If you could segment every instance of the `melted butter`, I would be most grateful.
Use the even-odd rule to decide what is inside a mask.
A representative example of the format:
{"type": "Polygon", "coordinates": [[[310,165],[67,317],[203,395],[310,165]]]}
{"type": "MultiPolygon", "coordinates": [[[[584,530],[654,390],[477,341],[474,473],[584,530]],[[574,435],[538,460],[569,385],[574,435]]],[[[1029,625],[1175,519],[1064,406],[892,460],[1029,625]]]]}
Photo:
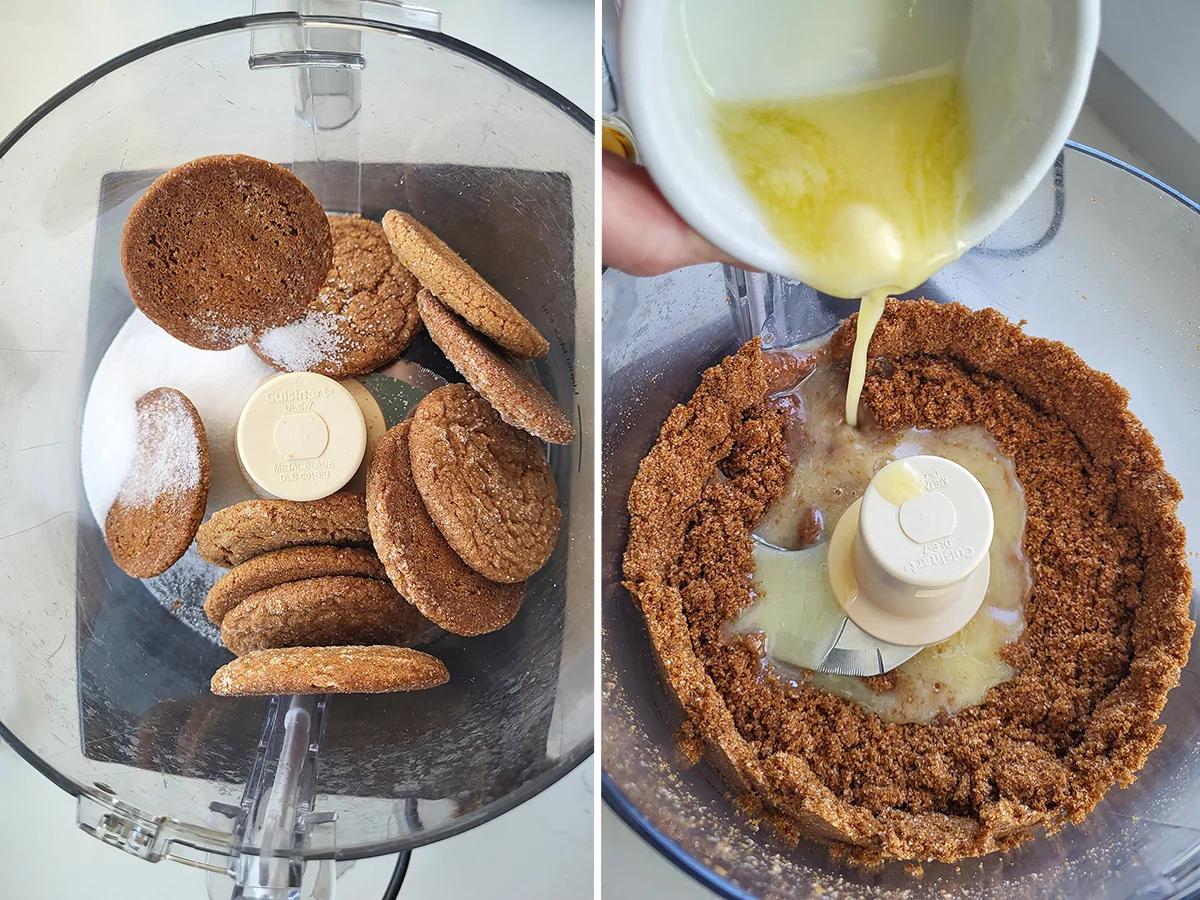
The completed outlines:
{"type": "Polygon", "coordinates": [[[873,290],[902,291],[916,287],[930,274],[959,255],[958,226],[966,185],[969,136],[961,73],[949,68],[821,96],[766,102],[714,101],[716,130],[738,176],[758,204],[776,237],[797,259],[811,286],[835,296],[860,297],[873,290]]]}
{"type": "MultiPolygon", "coordinates": [[[[775,666],[775,675],[807,682],[852,700],[892,722],[926,722],[981,702],[989,689],[1015,674],[999,655],[1001,648],[1017,638],[1025,626],[1021,612],[1033,582],[1022,547],[1026,502],[1011,463],[984,429],[972,426],[936,431],[913,429],[892,433],[870,426],[851,428],[839,415],[847,381],[845,370],[823,362],[790,393],[796,417],[791,436],[794,470],[790,484],[756,527],[756,536],[777,547],[805,552],[788,554],[756,546],[755,602],[732,627],[739,632],[763,632],[768,661],[775,666]],[[828,572],[827,547],[833,525],[866,488],[872,477],[892,460],[929,453],[960,463],[979,479],[992,503],[996,530],[989,553],[990,581],[983,605],[967,626],[948,640],[925,649],[895,670],[896,685],[889,691],[874,691],[864,679],[799,671],[814,668],[832,644],[840,614],[828,572]],[[812,521],[828,523],[828,529],[813,530],[812,521]]],[[[902,496],[921,490],[920,479],[905,478],[904,467],[892,467],[900,473],[887,487],[902,496]]]]}
{"type": "Polygon", "coordinates": [[[825,293],[844,298],[863,297],[844,409],[846,421],[855,426],[871,337],[889,295],[912,290],[966,249],[958,231],[969,192],[970,129],[960,68],[949,62],[938,68],[819,96],[760,102],[713,100],[715,129],[737,175],[759,206],[777,239],[794,255],[807,283],[825,293]]]}
{"type": "Polygon", "coordinates": [[[870,339],[879,322],[885,307],[887,296],[887,290],[872,290],[863,297],[858,316],[847,389],[845,393],[844,416],[846,423],[853,427],[858,426],[858,409],[865,381],[870,339]]]}
{"type": "Polygon", "coordinates": [[[884,500],[898,507],[909,501],[925,493],[925,484],[921,474],[916,468],[903,460],[898,460],[895,465],[890,465],[878,472],[874,482],[876,488],[884,500]]]}
{"type": "Polygon", "coordinates": [[[828,569],[828,545],[823,543],[802,551],[790,552],[756,544],[754,551],[756,569],[755,586],[760,599],[741,616],[733,628],[734,632],[763,634],[767,654],[773,659],[794,667],[811,669],[819,665],[833,646],[841,622],[845,616],[833,590],[828,569]]]}
{"type": "MultiPolygon", "coordinates": [[[[778,240],[794,257],[806,283],[831,296],[862,298],[849,374],[828,365],[818,366],[793,395],[798,418],[794,476],[785,495],[770,509],[756,531],[769,544],[804,551],[796,555],[757,547],[755,589],[760,597],[734,627],[763,633],[769,658],[783,668],[814,666],[832,642],[840,615],[828,573],[827,533],[888,461],[922,453],[944,456],[965,466],[978,478],[991,498],[997,526],[990,553],[991,581],[983,606],[968,626],[946,642],[926,649],[898,669],[894,689],[876,694],[861,679],[811,674],[814,683],[854,700],[890,721],[925,721],[980,701],[989,687],[1013,675],[997,652],[1022,631],[1021,608],[1031,583],[1021,550],[1025,502],[1010,465],[983,429],[889,433],[858,424],[870,342],[889,295],[911,291],[966,249],[959,235],[972,185],[969,173],[970,125],[958,51],[940,57],[922,47],[907,63],[880,67],[887,48],[906,48],[947,16],[916,0],[904,5],[908,15],[889,20],[884,10],[815,3],[801,26],[854,24],[856,29],[829,32],[808,26],[789,35],[812,36],[813,54],[771,55],[714,71],[711,62],[728,58],[727,52],[704,52],[706,33],[721,50],[727,46],[726,29],[736,25],[720,5],[693,2],[697,26],[690,38],[699,73],[711,99],[715,131],[734,170],[778,240]],[[838,67],[823,63],[830,47],[841,48],[838,67]],[[920,8],[933,16],[918,28],[912,15],[920,8]],[[821,84],[827,69],[840,75],[821,84]],[[847,10],[844,23],[830,11],[847,10]]],[[[898,499],[921,489],[902,469],[884,487],[898,499]]]]}

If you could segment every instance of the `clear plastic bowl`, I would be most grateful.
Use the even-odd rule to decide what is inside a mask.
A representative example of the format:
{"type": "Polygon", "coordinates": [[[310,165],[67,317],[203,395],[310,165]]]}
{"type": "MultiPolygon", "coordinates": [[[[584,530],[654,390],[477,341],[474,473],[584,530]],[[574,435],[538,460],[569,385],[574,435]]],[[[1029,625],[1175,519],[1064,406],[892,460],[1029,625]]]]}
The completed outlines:
{"type": "MultiPolygon", "coordinates": [[[[313,811],[337,814],[307,835],[307,856],[347,858],[392,852],[437,840],[490,819],[548,786],[591,753],[593,737],[593,446],[594,146],[591,120],[564,98],[488,54],[438,33],[435,14],[407,8],[332,0],[320,16],[283,11],[233,19],[169,36],[116,58],[56,95],[0,143],[0,580],[0,736],[56,784],[80,798],[80,821],[103,838],[147,858],[229,853],[231,823],[254,765],[268,701],[213,698],[208,678],[229,656],[114,567],[82,493],[79,428],[90,376],[111,339],[133,308],[117,259],[121,229],[130,204],[161,171],[204,154],[241,152],[291,165],[330,210],[377,217],[390,208],[413,211],[467,257],[550,338],[551,352],[534,368],[579,429],[577,442],[549,452],[564,514],[561,540],[548,566],[530,581],[522,610],[511,626],[480,639],[441,638],[427,648],[446,662],[453,679],[443,690],[403,695],[336,697],[329,703],[313,811]]],[[[424,336],[405,354],[458,381],[424,336]]]]}
{"type": "MultiPolygon", "coordinates": [[[[1162,715],[1166,735],[1131,788],[1113,791],[1084,822],[1049,837],[1042,835],[1012,852],[953,865],[926,864],[920,881],[907,874],[900,863],[870,874],[831,862],[826,849],[806,841],[790,851],[765,828],[755,832],[733,811],[728,788],[706,764],[689,768],[671,736],[680,720],[661,686],[640,614],[618,582],[627,529],[626,498],[633,476],[671,408],[691,397],[702,371],[760,332],[765,343],[783,346],[827,332],[856,306],[776,277],[708,266],[639,281],[612,270],[604,275],[603,362],[602,741],[604,798],[620,816],[671,861],[728,898],[958,898],[1014,900],[1041,898],[1183,898],[1200,888],[1200,657],[1195,650],[1162,715]]],[[[1152,433],[1186,495],[1178,513],[1190,532],[1189,552],[1200,550],[1200,332],[1200,206],[1136,170],[1089,148],[1071,144],[1033,196],[998,232],[910,295],[997,309],[1013,320],[1026,319],[1028,333],[1067,342],[1093,367],[1111,374],[1131,394],[1130,407],[1152,433]]]]}

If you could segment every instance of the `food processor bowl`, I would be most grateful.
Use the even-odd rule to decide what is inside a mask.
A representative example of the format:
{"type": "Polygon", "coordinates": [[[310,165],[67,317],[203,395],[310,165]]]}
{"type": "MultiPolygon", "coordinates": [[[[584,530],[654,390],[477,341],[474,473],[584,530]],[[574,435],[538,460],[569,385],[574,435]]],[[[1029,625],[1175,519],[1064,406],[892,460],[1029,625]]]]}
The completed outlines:
{"type": "MultiPolygon", "coordinates": [[[[603,283],[602,656],[603,795],[613,809],[664,856],[726,898],[1004,898],[1183,898],[1200,888],[1200,661],[1195,650],[1161,717],[1166,734],[1131,787],[1113,790],[1083,823],[1031,841],[1012,851],[949,865],[925,862],[920,880],[894,862],[873,873],[832,861],[827,848],[803,840],[791,850],[765,826],[755,829],[734,810],[729,788],[707,764],[690,766],[672,737],[681,720],[658,677],[643,619],[619,581],[628,525],[626,502],[632,479],[671,408],[691,397],[702,372],[758,333],[767,346],[785,346],[827,333],[857,306],[775,276],[705,265],[646,280],[608,271],[603,283]]],[[[1032,197],[995,234],[908,296],[994,308],[1013,320],[1025,319],[1027,333],[1064,341],[1092,367],[1108,373],[1130,392],[1130,409],[1151,432],[1185,495],[1178,512],[1189,533],[1189,557],[1200,552],[1200,318],[1200,206],[1134,168],[1087,147],[1070,143],[1032,197]]]]}
{"type": "MultiPolygon", "coordinates": [[[[0,736],[59,787],[79,797],[80,826],[146,859],[177,858],[225,872],[240,827],[247,852],[256,851],[245,824],[262,818],[272,788],[293,790],[293,858],[353,858],[413,848],[485,822],[547,787],[591,753],[593,737],[593,444],[594,148],[591,120],[564,98],[496,58],[439,32],[437,13],[393,3],[262,3],[257,13],[170,35],[110,61],[54,96],[0,143],[0,585],[0,736]],[[247,153],[292,167],[329,210],[379,218],[390,208],[412,212],[458,250],[550,339],[551,352],[533,368],[579,430],[574,444],[548,450],[564,518],[551,562],[529,581],[522,609],[511,626],[470,640],[445,634],[424,647],[447,664],[450,684],[426,693],[303,699],[214,698],[208,679],[231,656],[196,624],[198,597],[166,606],[115,567],[82,492],[80,430],[85,396],[101,355],[134,308],[118,261],[122,226],[131,205],[161,171],[197,157],[220,153],[247,153]]],[[[404,356],[459,381],[425,335],[404,356]]]]}

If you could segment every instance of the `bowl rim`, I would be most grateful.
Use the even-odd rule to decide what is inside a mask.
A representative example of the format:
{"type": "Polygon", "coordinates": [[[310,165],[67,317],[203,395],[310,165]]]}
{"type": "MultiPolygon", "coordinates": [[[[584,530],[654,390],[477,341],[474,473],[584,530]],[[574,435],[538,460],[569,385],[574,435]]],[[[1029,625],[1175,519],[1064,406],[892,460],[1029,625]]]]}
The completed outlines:
{"type": "MultiPolygon", "coordinates": [[[[196,39],[266,26],[327,24],[420,39],[457,53],[498,73],[554,106],[590,135],[595,135],[595,120],[573,101],[524,71],[478,47],[441,32],[367,18],[308,14],[284,11],[231,17],[170,33],[127,50],[78,77],[35,108],[0,140],[0,160],[37,124],[65,102],[109,74],[161,50],[196,39]]],[[[469,814],[432,836],[381,841],[306,855],[306,859],[354,860],[403,852],[452,837],[497,818],[545,790],[570,773],[595,752],[595,732],[590,739],[573,748],[555,764],[475,815],[469,814]]],[[[94,790],[55,768],[0,721],[0,741],[9,745],[16,754],[58,788],[75,797],[94,796],[94,790]]],[[[202,848],[222,855],[229,848],[214,846],[202,848]]]]}
{"type": "MultiPolygon", "coordinates": [[[[604,765],[604,750],[601,746],[601,794],[604,804],[643,840],[674,866],[697,882],[725,900],[757,900],[756,896],[739,887],[707,866],[662,832],[620,787],[604,765]]],[[[1194,213],[1200,214],[1200,203],[1156,177],[1108,153],[1072,140],[1066,140],[1057,157],[1062,160],[1068,150],[1110,165],[1156,188],[1194,213]]],[[[1188,887],[1183,887],[1179,893],[1171,895],[1171,900],[1180,900],[1191,895],[1188,887]]]]}
{"type": "Polygon", "coordinates": [[[321,23],[421,38],[461,54],[494,70],[548,101],[590,133],[595,131],[595,120],[575,103],[544,83],[488,52],[445,33],[366,18],[325,15],[311,15],[289,12],[275,12],[228,18],[173,32],[142,44],[115,56],[80,76],[48,98],[18,123],[0,142],[0,159],[12,148],[16,142],[58,106],[95,82],[130,63],[135,62],[160,50],[195,39],[233,31],[268,25],[295,25],[321,23]]]}

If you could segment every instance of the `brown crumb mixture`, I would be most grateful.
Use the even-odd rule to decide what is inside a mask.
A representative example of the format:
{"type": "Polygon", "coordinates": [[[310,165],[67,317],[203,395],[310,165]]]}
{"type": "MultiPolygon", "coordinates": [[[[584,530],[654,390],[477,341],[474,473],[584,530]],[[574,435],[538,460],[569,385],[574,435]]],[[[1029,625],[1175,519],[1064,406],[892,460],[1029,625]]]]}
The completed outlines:
{"type": "MultiPolygon", "coordinates": [[[[991,690],[983,703],[933,723],[888,724],[849,701],[808,685],[791,685],[763,674],[760,646],[753,640],[724,641],[721,628],[751,602],[752,528],[788,479],[784,412],[766,398],[770,372],[756,340],[708,371],[690,402],[673,410],[630,492],[631,529],[625,564],[627,585],[643,611],[661,668],[688,721],[681,731],[737,790],[747,815],[773,823],[782,833],[824,841],[861,863],[891,858],[950,861],[1014,847],[1041,825],[1049,831],[1082,819],[1114,784],[1128,785],[1164,732],[1156,721],[1186,661],[1193,625],[1187,614],[1191,588],[1183,528],[1174,514],[1182,495],[1149,434],[1128,411],[1126,392],[1062,344],[1028,337],[994,310],[973,312],[957,304],[891,301],[873,340],[864,400],[883,428],[984,426],[1014,463],[1028,503],[1024,547],[1034,576],[1024,633],[1003,652],[1018,674],[991,690]]],[[[835,359],[848,359],[855,329],[853,317],[836,333],[829,348],[835,359]]]]}

